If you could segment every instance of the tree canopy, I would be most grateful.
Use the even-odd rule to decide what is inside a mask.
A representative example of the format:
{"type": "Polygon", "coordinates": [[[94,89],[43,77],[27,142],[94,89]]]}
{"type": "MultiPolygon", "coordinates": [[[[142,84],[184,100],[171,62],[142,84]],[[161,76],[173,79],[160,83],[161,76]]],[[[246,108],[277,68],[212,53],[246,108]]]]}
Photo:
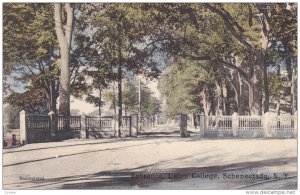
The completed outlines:
{"type": "MultiPolygon", "coordinates": [[[[123,114],[123,108],[130,112],[136,110],[134,96],[131,92],[137,89],[130,83],[126,86],[122,84],[127,78],[128,73],[149,78],[160,78],[159,88],[166,103],[165,111],[170,118],[181,112],[198,113],[203,112],[208,115],[222,114],[227,115],[236,112],[240,114],[261,114],[271,110],[278,113],[282,111],[292,113],[297,110],[297,4],[293,3],[152,3],[92,3],[64,4],[58,13],[53,4],[5,3],[3,21],[3,62],[5,102],[29,109],[38,105],[57,112],[56,105],[58,97],[68,111],[67,100],[71,94],[78,98],[83,98],[99,107],[99,114],[106,100],[113,102],[114,108],[118,108],[118,116],[123,114]],[[11,79],[20,81],[19,88],[25,87],[24,91],[16,91],[11,84],[11,79]],[[118,94],[105,92],[113,88],[118,90],[118,94]],[[60,29],[64,34],[66,42],[60,39],[60,29]],[[54,18],[55,13],[60,14],[60,21],[54,18]],[[63,88],[65,95],[58,90],[63,88]]],[[[159,112],[159,101],[148,94],[149,98],[147,105],[143,105],[144,116],[159,112]]]]}

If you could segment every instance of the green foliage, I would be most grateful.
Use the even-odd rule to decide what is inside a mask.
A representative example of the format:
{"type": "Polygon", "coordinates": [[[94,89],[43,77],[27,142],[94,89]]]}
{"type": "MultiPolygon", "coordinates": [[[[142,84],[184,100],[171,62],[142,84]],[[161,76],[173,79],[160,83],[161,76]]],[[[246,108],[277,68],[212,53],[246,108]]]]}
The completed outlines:
{"type": "Polygon", "coordinates": [[[290,8],[288,11],[287,6],[287,4],[283,3],[277,3],[274,8],[271,13],[272,15],[270,22],[271,24],[270,35],[273,39],[273,42],[276,43],[277,41],[281,41],[283,45],[287,45],[291,48],[289,48],[294,56],[298,55],[297,54],[297,5],[294,3],[289,3],[290,8]]]}
{"type": "Polygon", "coordinates": [[[54,31],[53,9],[51,4],[40,4],[8,3],[4,4],[3,29],[3,47],[4,69],[6,72],[13,69],[14,64],[27,64],[32,67],[36,62],[41,61],[50,60],[54,50],[57,46],[54,31]]]}
{"type": "Polygon", "coordinates": [[[199,113],[200,109],[200,103],[197,89],[201,84],[206,83],[213,83],[215,78],[212,70],[212,66],[209,62],[201,61],[198,62],[180,59],[174,63],[167,68],[159,83],[159,88],[162,93],[166,98],[166,106],[165,111],[167,116],[172,117],[178,116],[179,113],[199,113]]]}
{"type": "MultiPolygon", "coordinates": [[[[237,71],[243,80],[242,99],[248,99],[248,90],[246,86],[255,72],[259,80],[263,80],[262,69],[254,72],[254,67],[265,62],[264,66],[269,68],[268,76],[270,96],[284,98],[280,94],[288,85],[274,73],[274,69],[279,66],[291,76],[291,66],[287,61],[297,56],[297,4],[289,3],[289,10],[286,3],[280,3],[272,4],[271,9],[267,11],[267,4],[245,3],[202,4],[198,3],[145,3],[141,4],[109,3],[87,3],[77,7],[74,39],[71,54],[71,93],[78,98],[86,97],[86,101],[102,106],[103,102],[100,97],[94,94],[94,90],[105,90],[113,85],[117,80],[116,68],[122,63],[122,80],[127,72],[131,72],[149,77],[156,77],[160,74],[158,55],[167,56],[172,63],[166,70],[160,81],[160,89],[167,100],[167,106],[166,111],[168,116],[174,116],[181,112],[196,113],[201,110],[200,93],[204,85],[212,86],[224,79],[235,81],[237,71]],[[264,32],[269,42],[265,52],[262,45],[264,32]],[[261,18],[264,14],[271,28],[264,28],[261,18]]],[[[27,85],[26,91],[22,93],[12,92],[5,100],[9,103],[28,108],[40,104],[44,105],[45,99],[50,100],[50,84],[55,84],[55,92],[53,98],[57,98],[59,69],[58,62],[58,46],[54,30],[53,4],[4,3],[3,8],[3,54],[4,90],[8,92],[12,87],[6,79],[11,78],[27,85]]],[[[124,106],[129,113],[137,110],[136,86],[129,82],[122,92],[124,106]]],[[[158,100],[151,96],[149,91],[142,91],[142,112],[146,116],[160,111],[158,100]]],[[[104,94],[104,99],[116,110],[117,98],[113,90],[104,94]]],[[[258,86],[260,91],[264,90],[262,82],[258,86]]],[[[227,90],[233,93],[233,87],[227,90]]]]}
{"type": "Polygon", "coordinates": [[[141,114],[143,118],[149,118],[154,115],[160,113],[160,105],[161,103],[158,98],[155,97],[151,95],[151,91],[147,88],[142,88],[141,91],[141,114]]]}
{"type": "MultiPolygon", "coordinates": [[[[114,89],[107,91],[103,94],[103,96],[106,104],[107,102],[110,106],[110,110],[111,109],[115,110],[113,111],[116,112],[118,102],[117,101],[117,95],[114,89]]],[[[116,114],[115,112],[114,114],[116,114]]]]}
{"type": "Polygon", "coordinates": [[[125,107],[126,112],[136,112],[137,105],[138,99],[137,95],[138,89],[134,83],[133,82],[129,82],[125,84],[125,88],[123,90],[122,94],[124,107],[125,107]]]}
{"type": "Polygon", "coordinates": [[[157,64],[152,58],[153,52],[157,49],[152,45],[140,47],[145,44],[146,28],[145,19],[146,15],[139,8],[141,4],[99,4],[95,3],[93,4],[85,4],[82,9],[81,18],[83,20],[87,23],[82,28],[88,28],[93,27],[93,32],[90,33],[91,42],[90,47],[94,49],[91,56],[99,56],[99,62],[111,67],[117,67],[121,62],[123,71],[128,70],[138,74],[142,73],[148,76],[157,76],[159,69],[157,68],[157,64]]]}
{"type": "Polygon", "coordinates": [[[275,74],[269,74],[268,78],[270,83],[269,88],[271,97],[275,99],[274,100],[280,99],[284,97],[283,90],[282,92],[284,82],[283,84],[282,79],[280,76],[279,76],[275,74]]]}
{"type": "MultiPolygon", "coordinates": [[[[54,83],[58,76],[58,67],[56,64],[56,59],[58,56],[54,53],[57,48],[57,43],[54,30],[53,9],[52,4],[35,4],[13,3],[4,4],[3,29],[3,67],[5,78],[9,78],[19,82],[19,84],[25,84],[25,92],[23,93],[12,91],[7,98],[6,96],[5,102],[27,108],[31,105],[33,110],[37,102],[45,102],[45,97],[49,100],[51,95],[56,99],[58,91],[58,86],[54,87],[53,93],[50,95],[50,83],[54,83]]],[[[4,86],[10,87],[9,84],[4,86]]],[[[4,82],[8,82],[6,79],[4,82]]]]}
{"type": "MultiPolygon", "coordinates": [[[[123,102],[124,111],[128,114],[133,113],[138,113],[138,108],[139,104],[138,100],[139,90],[137,86],[137,83],[131,80],[130,80],[125,84],[124,89],[122,92],[123,102]]],[[[141,86],[141,113],[144,118],[146,118],[154,115],[159,113],[161,111],[160,106],[161,103],[158,98],[154,97],[151,93],[151,92],[147,87],[143,86],[142,88],[141,86]]],[[[105,103],[109,104],[111,109],[115,110],[117,106],[118,103],[117,94],[113,87],[111,89],[103,93],[105,103]]]]}
{"type": "Polygon", "coordinates": [[[3,107],[3,125],[10,129],[17,129],[19,125],[19,113],[22,109],[19,107],[12,105],[7,105],[3,107]]]}
{"type": "Polygon", "coordinates": [[[22,93],[14,92],[9,95],[5,100],[4,102],[16,107],[17,107],[30,113],[38,113],[42,114],[43,113],[45,114],[49,112],[49,110],[47,110],[47,98],[44,93],[43,89],[29,89],[22,93]]]}

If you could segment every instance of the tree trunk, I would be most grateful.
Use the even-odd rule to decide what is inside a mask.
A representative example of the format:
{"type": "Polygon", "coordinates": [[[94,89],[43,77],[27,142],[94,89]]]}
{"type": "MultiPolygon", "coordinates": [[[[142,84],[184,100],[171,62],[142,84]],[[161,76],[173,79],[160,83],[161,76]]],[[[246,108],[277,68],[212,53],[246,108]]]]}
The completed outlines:
{"type": "Polygon", "coordinates": [[[69,130],[70,103],[70,52],[72,36],[73,26],[74,14],[74,10],[70,3],[65,3],[66,21],[66,25],[63,24],[62,15],[63,14],[62,9],[62,4],[58,3],[54,3],[54,12],[55,28],[60,50],[60,89],[59,93],[60,97],[59,114],[63,116],[65,120],[63,123],[64,129],[69,130]]]}
{"type": "Polygon", "coordinates": [[[297,111],[297,63],[295,59],[293,59],[292,62],[292,77],[291,88],[292,98],[291,96],[292,102],[291,100],[292,107],[291,105],[292,109],[292,114],[297,111]]]}
{"type": "Polygon", "coordinates": [[[202,101],[204,113],[207,117],[209,115],[209,111],[210,107],[209,108],[208,104],[205,92],[200,93],[202,94],[202,101]]]}
{"type": "Polygon", "coordinates": [[[267,49],[269,46],[269,39],[270,23],[268,13],[265,9],[267,5],[262,3],[263,4],[256,4],[257,7],[260,13],[259,16],[260,21],[261,25],[261,50],[258,50],[257,53],[258,64],[263,72],[262,71],[263,81],[263,86],[264,84],[263,91],[263,98],[264,96],[263,109],[264,113],[268,112],[269,110],[269,92],[268,79],[267,72],[266,55],[267,49]]]}
{"type": "Polygon", "coordinates": [[[228,113],[228,105],[227,107],[228,101],[228,92],[225,80],[223,78],[221,82],[222,92],[222,94],[221,98],[222,96],[223,110],[222,108],[223,112],[223,115],[227,115],[228,113]]]}
{"type": "MultiPolygon", "coordinates": [[[[289,92],[291,96],[291,114],[293,114],[297,109],[297,66],[296,61],[292,58],[292,54],[289,48],[290,48],[288,45],[284,44],[284,48],[287,54],[287,56],[285,59],[286,67],[288,75],[288,79],[291,83],[290,91],[289,92]]],[[[285,41],[284,42],[285,44],[285,41]]]]}
{"type": "Polygon", "coordinates": [[[48,106],[49,112],[52,111],[55,113],[53,114],[57,114],[56,103],[58,95],[58,92],[55,87],[55,79],[51,78],[50,81],[50,92],[48,102],[48,106]]]}
{"type": "Polygon", "coordinates": [[[119,39],[118,48],[119,61],[118,70],[118,119],[119,123],[118,130],[118,137],[121,137],[121,133],[122,119],[122,59],[121,46],[121,42],[119,39]]]}
{"type": "Polygon", "coordinates": [[[216,90],[217,98],[216,113],[216,115],[223,115],[223,96],[222,87],[219,83],[218,81],[215,81],[216,90]]]}
{"type": "Polygon", "coordinates": [[[204,113],[207,117],[210,114],[211,110],[211,105],[209,95],[210,95],[209,92],[209,88],[208,90],[206,86],[202,88],[205,88],[200,92],[201,100],[203,101],[201,101],[203,108],[204,113]]]}
{"type": "MultiPolygon", "coordinates": [[[[277,97],[276,111],[275,111],[278,116],[280,115],[280,111],[281,101],[281,96],[279,93],[277,97]]],[[[281,70],[280,65],[277,65],[277,73],[276,73],[278,78],[282,77],[281,76],[281,70]]]]}
{"type": "Polygon", "coordinates": [[[238,101],[239,99],[238,114],[241,115],[245,115],[246,108],[245,107],[245,101],[243,93],[244,88],[243,90],[243,87],[244,86],[243,83],[242,77],[241,79],[239,72],[238,75],[238,82],[239,90],[237,90],[238,92],[238,101]]]}
{"type": "Polygon", "coordinates": [[[250,114],[253,115],[260,115],[262,114],[261,101],[260,84],[260,80],[259,75],[261,75],[260,67],[256,65],[254,68],[254,72],[251,79],[250,78],[249,95],[249,102],[250,114]]]}
{"type": "Polygon", "coordinates": [[[263,69],[263,75],[264,89],[263,93],[264,101],[263,100],[264,113],[268,112],[269,110],[269,84],[268,80],[267,65],[265,62],[265,55],[263,51],[262,53],[262,59],[261,66],[263,69]]]}
{"type": "Polygon", "coordinates": [[[99,101],[98,105],[99,103],[98,107],[99,111],[98,109],[99,113],[100,118],[102,114],[102,112],[101,114],[102,100],[102,90],[100,86],[99,89],[99,101]]]}

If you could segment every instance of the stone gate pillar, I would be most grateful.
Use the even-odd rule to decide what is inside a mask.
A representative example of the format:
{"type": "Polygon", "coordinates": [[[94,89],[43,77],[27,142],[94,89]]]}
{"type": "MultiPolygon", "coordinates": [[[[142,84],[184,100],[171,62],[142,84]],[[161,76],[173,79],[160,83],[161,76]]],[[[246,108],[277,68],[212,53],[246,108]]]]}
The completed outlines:
{"type": "Polygon", "coordinates": [[[20,129],[20,144],[22,145],[27,144],[27,139],[26,124],[26,114],[25,110],[21,110],[23,111],[20,111],[19,115],[20,129]]]}
{"type": "Polygon", "coordinates": [[[267,138],[271,135],[269,135],[270,133],[269,121],[270,119],[270,114],[271,113],[267,112],[263,114],[262,118],[262,122],[264,134],[264,137],[267,138]]]}
{"type": "Polygon", "coordinates": [[[238,136],[238,132],[239,120],[238,115],[235,111],[232,115],[232,129],[233,137],[237,137],[238,136]]]}
{"type": "Polygon", "coordinates": [[[83,112],[81,115],[81,119],[80,123],[81,122],[80,137],[81,139],[85,139],[88,138],[88,133],[85,131],[87,131],[86,124],[86,116],[83,112]]]}
{"type": "Polygon", "coordinates": [[[199,115],[199,119],[200,125],[199,124],[200,128],[200,136],[203,137],[205,136],[205,130],[206,126],[205,121],[205,115],[206,114],[202,113],[199,115]]]}

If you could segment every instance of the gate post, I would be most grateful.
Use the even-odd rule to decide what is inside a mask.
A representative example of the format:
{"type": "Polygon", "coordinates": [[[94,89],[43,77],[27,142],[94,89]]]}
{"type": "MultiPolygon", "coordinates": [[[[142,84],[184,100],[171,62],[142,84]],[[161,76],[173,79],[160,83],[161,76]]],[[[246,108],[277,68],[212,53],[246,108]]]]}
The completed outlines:
{"type": "Polygon", "coordinates": [[[21,110],[23,111],[20,111],[19,116],[20,122],[19,120],[20,124],[20,144],[22,145],[27,144],[27,139],[26,124],[26,114],[25,110],[21,110]]]}
{"type": "Polygon", "coordinates": [[[129,118],[129,137],[133,136],[132,135],[132,115],[130,115],[129,118]]]}
{"type": "Polygon", "coordinates": [[[180,125],[179,123],[180,127],[180,136],[183,137],[182,135],[183,133],[184,128],[183,119],[183,115],[184,114],[180,113],[179,120],[180,125]]]}
{"type": "Polygon", "coordinates": [[[263,129],[264,133],[264,137],[267,138],[269,137],[269,126],[270,114],[271,113],[267,112],[265,113],[264,113],[262,117],[263,129]]]}
{"type": "Polygon", "coordinates": [[[137,114],[135,115],[136,119],[136,137],[138,137],[138,132],[140,128],[139,125],[140,125],[139,120],[139,115],[137,114]]]}
{"type": "Polygon", "coordinates": [[[205,115],[206,114],[202,113],[199,115],[199,119],[200,125],[199,124],[200,128],[200,136],[203,137],[205,136],[205,130],[206,126],[205,121],[205,115]]]}
{"type": "Polygon", "coordinates": [[[119,130],[119,122],[118,115],[114,115],[113,118],[113,122],[114,136],[116,136],[116,133],[118,138],[119,130]]]}
{"type": "Polygon", "coordinates": [[[50,125],[49,123],[49,130],[50,138],[56,137],[55,136],[56,130],[56,126],[55,119],[56,121],[55,117],[56,117],[54,112],[52,111],[51,110],[48,114],[50,120],[49,121],[50,125]]]}
{"type": "Polygon", "coordinates": [[[238,128],[239,122],[238,115],[235,111],[232,115],[232,129],[233,137],[237,137],[238,135],[238,128]]]}
{"type": "Polygon", "coordinates": [[[180,113],[180,133],[181,137],[187,137],[187,115],[185,114],[180,113]]]}
{"type": "Polygon", "coordinates": [[[81,126],[80,133],[80,137],[81,139],[85,139],[88,138],[88,133],[85,131],[87,131],[86,124],[86,116],[83,112],[81,115],[80,128],[81,126]]]}

